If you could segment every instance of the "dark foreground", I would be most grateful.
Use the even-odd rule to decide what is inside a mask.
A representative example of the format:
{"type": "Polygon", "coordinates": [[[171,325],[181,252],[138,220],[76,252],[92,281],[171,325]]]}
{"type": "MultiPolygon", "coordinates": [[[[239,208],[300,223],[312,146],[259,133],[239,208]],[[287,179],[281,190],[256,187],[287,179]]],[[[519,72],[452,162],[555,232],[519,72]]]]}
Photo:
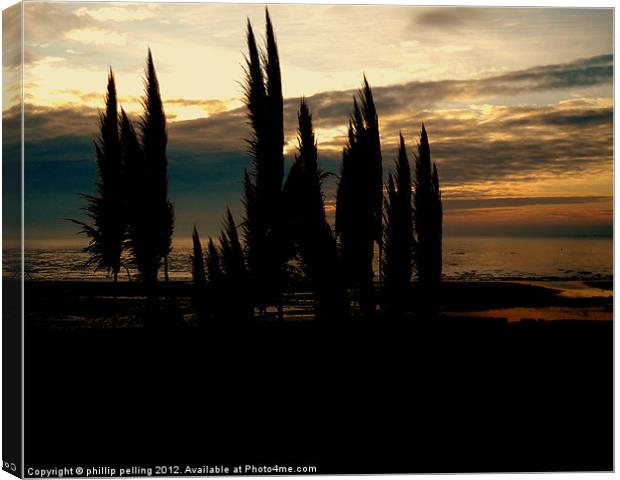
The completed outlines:
{"type": "Polygon", "coordinates": [[[264,323],[233,331],[192,327],[160,329],[124,328],[59,330],[31,327],[26,330],[26,467],[88,467],[178,466],[182,474],[191,466],[315,466],[317,473],[355,473],[613,470],[613,348],[612,321],[518,322],[453,318],[412,318],[403,323],[357,321],[348,324],[304,322],[264,323]]]}

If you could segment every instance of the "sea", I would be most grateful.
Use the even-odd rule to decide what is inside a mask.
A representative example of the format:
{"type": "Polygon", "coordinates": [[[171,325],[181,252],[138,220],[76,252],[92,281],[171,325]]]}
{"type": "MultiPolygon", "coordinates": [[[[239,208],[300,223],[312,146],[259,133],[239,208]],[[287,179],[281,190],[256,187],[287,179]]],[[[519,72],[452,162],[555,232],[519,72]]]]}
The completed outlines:
{"type": "MultiPolygon", "coordinates": [[[[613,278],[613,238],[540,237],[534,238],[510,237],[445,237],[443,244],[443,279],[458,281],[517,280],[588,280],[613,278]]],[[[29,249],[24,253],[25,279],[30,280],[58,280],[89,281],[102,280],[107,277],[106,272],[95,272],[85,265],[88,255],[80,248],[55,248],[51,249],[29,249]]],[[[169,259],[169,275],[172,280],[186,281],[191,280],[191,249],[187,247],[174,247],[169,259]]],[[[10,270],[11,265],[19,265],[19,251],[4,251],[3,272],[4,276],[14,276],[17,272],[10,270]]],[[[135,279],[136,271],[128,265],[118,277],[122,280],[135,279]]],[[[375,257],[375,272],[378,272],[378,259],[375,257]]]]}

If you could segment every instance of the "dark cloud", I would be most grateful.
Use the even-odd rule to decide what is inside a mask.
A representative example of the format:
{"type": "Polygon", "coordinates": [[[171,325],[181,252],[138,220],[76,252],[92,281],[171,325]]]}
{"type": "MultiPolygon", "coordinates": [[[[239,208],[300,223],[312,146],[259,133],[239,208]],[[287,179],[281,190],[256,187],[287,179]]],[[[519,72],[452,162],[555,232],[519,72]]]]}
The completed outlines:
{"type": "MultiPolygon", "coordinates": [[[[543,66],[475,80],[453,80],[418,82],[411,82],[400,85],[372,88],[379,112],[383,115],[407,111],[413,109],[428,108],[439,102],[452,101],[482,101],[486,99],[552,90],[607,84],[611,87],[613,76],[613,55],[601,55],[564,64],[543,66]]],[[[346,117],[351,109],[351,100],[355,90],[336,92],[326,92],[312,96],[308,100],[319,123],[332,124],[334,120],[342,124],[342,116],[346,117]]],[[[286,102],[297,104],[297,99],[286,102]]]]}
{"type": "Polygon", "coordinates": [[[437,28],[451,28],[463,25],[482,18],[486,15],[485,10],[480,8],[438,7],[437,8],[425,9],[420,13],[416,14],[414,18],[414,25],[419,26],[437,28]]]}
{"type": "Polygon", "coordinates": [[[59,38],[63,38],[66,32],[76,29],[93,28],[106,26],[87,15],[77,15],[72,10],[73,7],[69,4],[57,3],[42,2],[38,3],[26,3],[24,7],[25,23],[31,25],[35,25],[38,27],[28,30],[28,42],[37,41],[51,42],[59,38]]]}
{"type": "Polygon", "coordinates": [[[513,109],[511,118],[507,118],[501,121],[503,126],[507,128],[518,127],[534,127],[538,126],[553,127],[569,126],[582,127],[591,126],[599,124],[610,124],[613,120],[613,107],[601,108],[588,108],[586,107],[567,110],[551,111],[540,111],[540,109],[525,108],[521,107],[513,109]],[[522,112],[522,116],[514,116],[515,112],[522,112]]]}
{"type": "MultiPolygon", "coordinates": [[[[24,25],[36,25],[36,28],[29,28],[24,40],[24,64],[35,63],[50,54],[51,49],[58,55],[58,40],[64,39],[66,33],[74,29],[97,28],[105,28],[105,24],[99,22],[87,15],[77,15],[70,9],[74,8],[69,4],[45,2],[23,3],[24,25]],[[41,42],[47,46],[41,46],[41,42]],[[50,49],[50,45],[56,47],[50,49]]],[[[18,40],[16,53],[10,46],[11,55],[4,55],[8,53],[5,38],[19,39],[21,24],[19,20],[19,10],[22,4],[18,4],[14,7],[3,12],[3,65],[19,67],[21,63],[21,50],[18,40]],[[7,11],[12,12],[7,15],[7,11]]],[[[83,59],[92,61],[93,54],[98,53],[91,49],[88,56],[83,59]]]]}
{"type": "MultiPolygon", "coordinates": [[[[410,109],[406,115],[390,116],[380,116],[385,171],[392,167],[392,159],[396,157],[398,133],[402,132],[407,141],[410,151],[414,150],[419,133],[421,122],[425,122],[430,138],[433,158],[437,162],[444,185],[456,186],[487,181],[539,179],[543,176],[574,175],[584,172],[610,172],[613,159],[613,108],[609,106],[599,106],[586,102],[574,102],[555,105],[533,106],[497,107],[487,114],[478,115],[468,110],[437,111],[422,109],[410,109]]],[[[331,171],[337,171],[341,149],[346,139],[340,138],[322,140],[319,131],[319,147],[323,157],[331,171]]]]}
{"type": "Polygon", "coordinates": [[[521,197],[509,198],[487,198],[465,199],[452,199],[448,198],[443,200],[443,206],[446,211],[493,208],[504,207],[516,207],[546,205],[562,205],[592,203],[607,200],[611,201],[611,197],[599,196],[566,196],[562,197],[529,197],[525,198],[521,197]]]}
{"type": "MultiPolygon", "coordinates": [[[[42,107],[31,104],[24,104],[24,123],[25,129],[24,134],[27,142],[38,143],[47,142],[51,140],[66,137],[85,138],[93,138],[97,128],[98,109],[89,107],[42,107]]],[[[19,105],[4,113],[10,118],[19,115],[19,105]]]]}
{"type": "Polygon", "coordinates": [[[609,82],[613,79],[613,55],[607,54],[585,59],[580,59],[570,63],[534,67],[529,69],[510,73],[489,79],[483,82],[484,89],[489,88],[496,90],[503,91],[507,83],[522,89],[530,90],[556,89],[589,86],[609,82]]]}
{"type": "Polygon", "coordinates": [[[196,152],[196,156],[214,153],[233,152],[243,152],[245,145],[244,138],[247,138],[249,132],[245,112],[242,108],[221,114],[216,114],[207,118],[177,122],[169,125],[169,139],[175,138],[179,145],[183,145],[183,150],[196,152]]]}
{"type": "MultiPolygon", "coordinates": [[[[559,107],[519,107],[515,113],[506,108],[489,121],[446,119],[437,114],[428,116],[427,126],[432,143],[433,154],[438,163],[445,184],[457,185],[462,183],[504,179],[508,180],[539,178],[544,175],[574,175],[582,172],[611,171],[613,159],[613,128],[611,107],[594,110],[587,107],[575,107],[568,111],[559,107]]],[[[417,128],[413,127],[409,138],[416,138],[417,128]]]]}

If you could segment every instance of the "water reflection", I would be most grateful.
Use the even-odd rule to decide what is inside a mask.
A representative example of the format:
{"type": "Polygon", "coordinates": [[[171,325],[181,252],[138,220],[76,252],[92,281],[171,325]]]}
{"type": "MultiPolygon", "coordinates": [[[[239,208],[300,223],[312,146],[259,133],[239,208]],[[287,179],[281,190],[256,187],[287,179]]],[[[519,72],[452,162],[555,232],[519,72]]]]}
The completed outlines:
{"type": "MultiPolygon", "coordinates": [[[[592,279],[611,278],[613,273],[613,240],[608,238],[540,238],[488,237],[449,237],[444,239],[444,278],[448,280],[513,280],[536,279],[547,280],[592,279]]],[[[82,250],[74,249],[30,249],[25,252],[25,265],[26,279],[44,280],[101,280],[106,278],[105,272],[94,272],[84,266],[87,256],[82,250]]],[[[174,280],[191,281],[190,249],[185,247],[175,247],[170,257],[170,277],[174,280]]],[[[135,279],[136,272],[133,268],[123,269],[119,277],[122,280],[135,279]]],[[[19,255],[19,252],[5,252],[5,255],[19,255]]],[[[11,275],[5,270],[4,275],[11,275]]],[[[5,261],[9,265],[14,263],[5,261]]]]}

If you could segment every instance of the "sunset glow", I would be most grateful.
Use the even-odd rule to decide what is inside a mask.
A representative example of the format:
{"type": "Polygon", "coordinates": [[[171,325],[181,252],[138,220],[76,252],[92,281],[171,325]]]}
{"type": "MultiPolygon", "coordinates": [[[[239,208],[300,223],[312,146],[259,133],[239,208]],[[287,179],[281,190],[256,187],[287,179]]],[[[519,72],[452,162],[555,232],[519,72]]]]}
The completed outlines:
{"type": "MultiPolygon", "coordinates": [[[[315,123],[322,169],[338,174],[353,94],[365,73],[374,91],[379,116],[385,177],[393,165],[400,130],[413,152],[423,121],[429,133],[431,151],[442,181],[446,234],[594,235],[612,234],[613,157],[613,15],[611,9],[474,8],[271,5],[270,10],[278,40],[282,70],[286,142],[285,155],[289,165],[296,148],[296,113],[301,95],[306,97],[315,123]]],[[[26,206],[26,240],[33,245],[75,243],[75,231],[63,220],[79,210],[79,193],[92,190],[94,167],[92,139],[97,127],[97,109],[102,108],[108,68],[114,69],[121,106],[134,118],[141,112],[144,60],[148,46],[152,49],[168,119],[171,198],[177,211],[176,243],[186,241],[195,222],[205,235],[217,235],[226,204],[239,216],[243,169],[249,164],[243,139],[248,135],[242,91],[246,19],[253,21],[262,43],[264,5],[173,4],[37,3],[25,3],[25,85],[26,185],[30,201],[26,206]],[[57,199],[51,206],[45,199],[51,190],[57,199]]],[[[18,115],[15,85],[5,84],[5,118],[18,115]]],[[[325,182],[326,206],[331,217],[337,179],[334,175],[325,182]]]]}

